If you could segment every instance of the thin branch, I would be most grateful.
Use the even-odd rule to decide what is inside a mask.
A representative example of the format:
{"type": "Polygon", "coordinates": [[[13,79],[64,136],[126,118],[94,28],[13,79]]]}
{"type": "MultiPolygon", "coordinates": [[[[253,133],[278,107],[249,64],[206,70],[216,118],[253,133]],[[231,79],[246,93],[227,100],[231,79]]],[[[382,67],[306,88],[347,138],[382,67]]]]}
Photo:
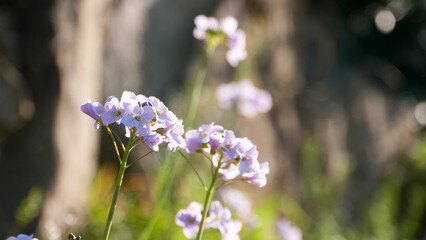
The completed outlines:
{"type": "Polygon", "coordinates": [[[218,190],[222,187],[228,184],[236,181],[240,180],[242,179],[230,179],[232,180],[224,181],[223,183],[217,187],[217,191],[218,190]]]}
{"type": "Polygon", "coordinates": [[[139,141],[132,145],[131,148],[132,149],[141,144],[143,143],[145,142],[143,142],[139,140],[139,141]]]}
{"type": "Polygon", "coordinates": [[[139,138],[133,143],[132,148],[133,148],[142,143],[145,143],[143,142],[141,137],[137,137],[139,138]]]}
{"type": "Polygon", "coordinates": [[[204,151],[201,151],[202,155],[209,160],[211,168],[211,173],[213,176],[214,172],[214,166],[213,161],[209,156],[208,157],[204,151]]]}
{"type": "Polygon", "coordinates": [[[130,167],[132,165],[136,162],[142,159],[147,156],[153,152],[155,151],[153,150],[152,150],[147,153],[143,155],[131,163],[126,166],[126,168],[130,167]]]}
{"type": "Polygon", "coordinates": [[[202,155],[207,158],[212,165],[214,165],[213,162],[213,160],[207,155],[206,154],[204,151],[201,151],[202,155]]]}
{"type": "Polygon", "coordinates": [[[107,130],[113,142],[116,152],[118,158],[121,165],[121,158],[120,153],[118,149],[116,141],[114,137],[110,128],[108,127],[106,127],[107,130]]]}
{"type": "Polygon", "coordinates": [[[123,151],[125,150],[125,147],[119,136],[114,132],[116,131],[114,131],[108,127],[107,126],[108,130],[109,128],[110,130],[116,137],[119,141],[122,147],[123,151]]]}
{"type": "Polygon", "coordinates": [[[198,172],[197,171],[188,158],[179,150],[178,151],[181,155],[188,163],[192,168],[196,174],[200,181],[203,186],[203,187],[207,192],[207,188],[198,172]]]}

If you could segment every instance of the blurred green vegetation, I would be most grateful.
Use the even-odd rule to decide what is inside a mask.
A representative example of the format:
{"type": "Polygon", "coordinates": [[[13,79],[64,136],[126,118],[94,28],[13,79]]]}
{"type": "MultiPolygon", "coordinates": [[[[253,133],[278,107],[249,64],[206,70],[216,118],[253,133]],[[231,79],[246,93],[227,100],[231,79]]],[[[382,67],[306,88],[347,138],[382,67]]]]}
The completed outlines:
{"type": "Polygon", "coordinates": [[[33,186],[30,190],[27,197],[21,202],[17,209],[15,213],[15,221],[14,225],[10,231],[11,232],[21,232],[39,215],[42,206],[43,194],[43,189],[39,186],[33,186]]]}

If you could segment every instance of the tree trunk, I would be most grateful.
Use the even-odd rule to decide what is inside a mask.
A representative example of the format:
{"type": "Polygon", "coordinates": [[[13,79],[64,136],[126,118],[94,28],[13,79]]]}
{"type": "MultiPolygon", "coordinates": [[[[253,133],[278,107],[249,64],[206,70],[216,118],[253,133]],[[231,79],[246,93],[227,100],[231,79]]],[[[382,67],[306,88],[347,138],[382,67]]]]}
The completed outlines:
{"type": "Polygon", "coordinates": [[[53,136],[55,143],[57,158],[57,167],[54,183],[51,187],[46,198],[39,226],[43,236],[47,239],[63,239],[68,230],[84,223],[85,210],[97,160],[100,133],[94,129],[92,119],[80,112],[80,107],[88,98],[96,101],[101,99],[102,91],[102,70],[104,38],[106,23],[105,15],[108,15],[111,2],[102,0],[83,0],[79,1],[65,0],[58,0],[53,15],[56,25],[55,43],[54,47],[55,55],[59,68],[60,82],[59,97],[53,126],[54,132],[53,136]]]}

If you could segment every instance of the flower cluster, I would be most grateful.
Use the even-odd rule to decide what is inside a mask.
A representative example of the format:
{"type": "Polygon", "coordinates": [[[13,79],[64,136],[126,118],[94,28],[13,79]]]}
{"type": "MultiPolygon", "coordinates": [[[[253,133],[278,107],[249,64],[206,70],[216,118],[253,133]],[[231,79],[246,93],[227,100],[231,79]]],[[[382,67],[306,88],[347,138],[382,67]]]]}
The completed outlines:
{"type": "Polygon", "coordinates": [[[236,138],[234,132],[230,130],[226,130],[221,126],[212,124],[199,126],[199,129],[187,131],[185,136],[186,146],[186,152],[191,153],[197,151],[205,151],[212,155],[212,160],[215,166],[220,166],[218,173],[224,181],[228,181],[234,179],[242,180],[255,185],[262,187],[266,185],[266,174],[269,174],[269,165],[267,161],[261,164],[257,161],[258,153],[256,146],[247,138],[236,138]]]}
{"type": "MultiPolygon", "coordinates": [[[[183,148],[185,143],[183,138],[184,130],[181,120],[172,112],[156,97],[146,97],[143,95],[138,95],[129,91],[124,91],[119,101],[115,96],[110,96],[106,101],[104,105],[98,102],[92,103],[90,100],[81,106],[81,111],[95,119],[95,127],[103,126],[107,126],[114,123],[122,124],[126,127],[126,131],[130,133],[129,129],[135,129],[137,136],[149,146],[153,151],[159,151],[159,146],[166,145],[168,150],[173,151],[179,148],[183,148]]],[[[129,137],[131,135],[125,134],[129,137]]]]}
{"type": "Polygon", "coordinates": [[[239,113],[244,116],[250,118],[255,116],[259,113],[266,113],[271,109],[272,105],[272,98],[269,92],[255,87],[250,80],[247,79],[242,81],[219,85],[216,91],[216,95],[219,103],[219,106],[224,109],[229,109],[236,105],[239,113]]]}
{"type": "Polygon", "coordinates": [[[202,213],[203,207],[200,203],[196,202],[191,202],[188,207],[189,208],[185,209],[179,210],[176,216],[176,220],[175,221],[178,226],[184,227],[183,231],[186,238],[194,238],[198,232],[199,231],[199,227],[202,217],[202,213]]]}
{"type": "Polygon", "coordinates": [[[280,239],[285,240],[302,240],[302,231],[296,226],[286,218],[282,218],[277,221],[276,226],[276,232],[280,239]]]}
{"type": "Polygon", "coordinates": [[[37,238],[33,238],[33,234],[30,235],[20,234],[16,237],[9,237],[5,240],[38,240],[37,238]]]}
{"type": "Polygon", "coordinates": [[[229,16],[223,19],[219,22],[216,18],[212,17],[208,17],[204,15],[199,15],[194,19],[195,27],[193,33],[195,38],[206,42],[219,40],[219,41],[224,43],[227,48],[226,58],[229,64],[234,67],[238,66],[239,62],[243,60],[247,57],[246,46],[246,38],[245,33],[241,29],[237,29],[238,23],[235,18],[229,16]]]}
{"type": "MultiPolygon", "coordinates": [[[[238,234],[241,230],[242,224],[239,220],[232,220],[230,211],[228,208],[224,208],[219,201],[213,201],[209,210],[207,219],[206,220],[206,228],[218,229],[220,232],[223,240],[240,240],[238,234]]],[[[193,238],[197,235],[202,217],[203,206],[199,203],[195,202],[191,202],[187,209],[183,209],[179,211],[176,216],[176,225],[183,227],[184,236],[188,238],[193,238]]]]}

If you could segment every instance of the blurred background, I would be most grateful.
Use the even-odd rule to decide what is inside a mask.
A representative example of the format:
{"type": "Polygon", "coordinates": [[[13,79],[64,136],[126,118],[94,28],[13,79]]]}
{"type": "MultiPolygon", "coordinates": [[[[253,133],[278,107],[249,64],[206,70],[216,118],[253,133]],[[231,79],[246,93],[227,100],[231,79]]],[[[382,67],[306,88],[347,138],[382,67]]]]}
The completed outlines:
{"type": "MultiPolygon", "coordinates": [[[[238,183],[230,185],[251,197],[253,215],[258,216],[255,224],[244,223],[240,239],[277,239],[275,222],[285,216],[303,231],[303,239],[426,239],[426,101],[426,19],[426,0],[323,1],[313,0],[144,0],[2,0],[0,4],[0,216],[0,239],[19,233],[34,233],[41,239],[65,239],[69,232],[82,235],[84,239],[99,239],[103,232],[118,165],[112,145],[104,131],[95,131],[92,120],[80,112],[80,107],[87,99],[102,102],[110,95],[119,97],[124,90],[160,97],[181,119],[186,113],[188,94],[187,87],[193,79],[200,63],[203,45],[192,37],[193,18],[199,14],[219,17],[234,16],[247,35],[248,58],[235,69],[228,66],[224,58],[225,48],[218,48],[209,66],[198,113],[198,123],[216,123],[235,130],[238,136],[246,136],[258,146],[261,162],[268,161],[272,167],[267,186],[263,188],[238,183]],[[249,119],[219,108],[214,94],[217,84],[246,78],[251,79],[256,86],[267,90],[272,94],[274,105],[270,112],[249,119]]],[[[165,173],[163,155],[155,154],[130,168],[125,179],[114,221],[111,239],[144,239],[141,233],[149,223],[152,229],[149,239],[184,239],[181,228],[173,224],[177,209],[186,207],[193,200],[202,201],[204,195],[195,175],[183,159],[177,158],[178,174],[174,180],[167,201],[154,224],[148,221],[157,203],[159,187],[165,173]]],[[[196,166],[207,179],[209,170],[205,162],[196,162],[196,166]]],[[[217,239],[219,234],[208,231],[205,239],[217,239]]],[[[141,149],[139,156],[148,150],[141,149]]]]}

